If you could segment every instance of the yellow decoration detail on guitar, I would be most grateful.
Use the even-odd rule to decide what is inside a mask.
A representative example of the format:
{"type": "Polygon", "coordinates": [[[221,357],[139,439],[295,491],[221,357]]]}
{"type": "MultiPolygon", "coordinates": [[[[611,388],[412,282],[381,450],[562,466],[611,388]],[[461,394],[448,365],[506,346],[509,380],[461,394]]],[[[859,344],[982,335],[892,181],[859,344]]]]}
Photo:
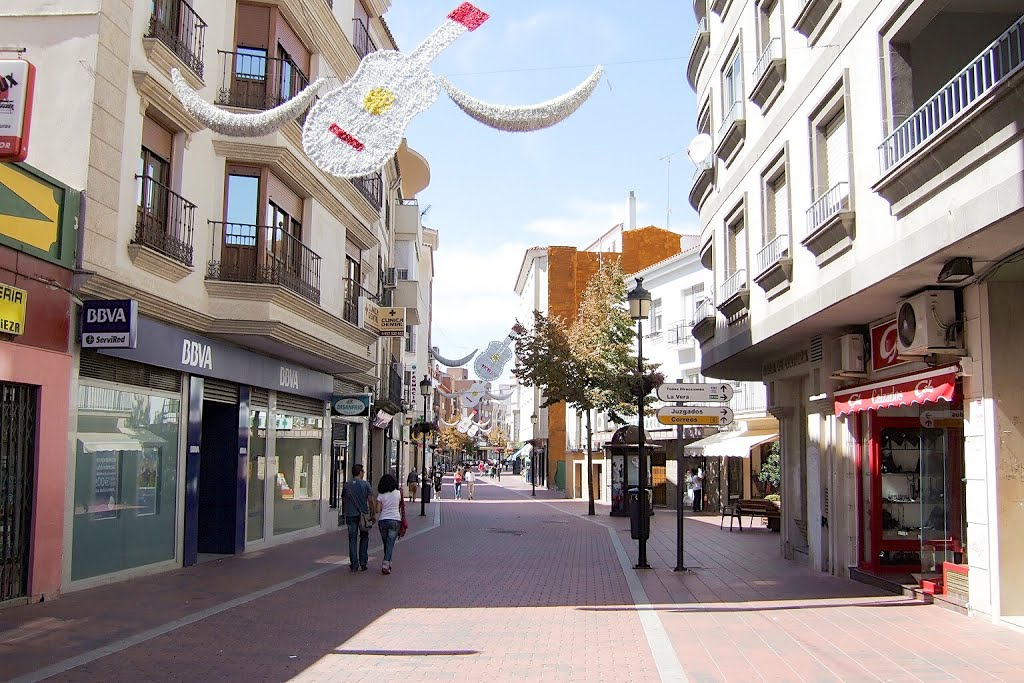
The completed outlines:
{"type": "Polygon", "coordinates": [[[363,103],[364,110],[373,115],[381,115],[388,111],[396,99],[396,95],[386,88],[382,87],[376,87],[370,91],[366,96],[363,103]]]}

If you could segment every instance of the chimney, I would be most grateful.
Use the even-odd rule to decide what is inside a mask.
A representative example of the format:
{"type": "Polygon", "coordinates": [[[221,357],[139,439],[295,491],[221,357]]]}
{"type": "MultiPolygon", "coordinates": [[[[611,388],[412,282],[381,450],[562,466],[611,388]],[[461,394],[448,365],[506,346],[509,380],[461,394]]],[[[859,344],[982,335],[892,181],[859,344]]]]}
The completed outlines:
{"type": "Polygon", "coordinates": [[[635,191],[630,190],[627,198],[628,214],[627,230],[632,230],[636,228],[636,202],[635,191]]]}

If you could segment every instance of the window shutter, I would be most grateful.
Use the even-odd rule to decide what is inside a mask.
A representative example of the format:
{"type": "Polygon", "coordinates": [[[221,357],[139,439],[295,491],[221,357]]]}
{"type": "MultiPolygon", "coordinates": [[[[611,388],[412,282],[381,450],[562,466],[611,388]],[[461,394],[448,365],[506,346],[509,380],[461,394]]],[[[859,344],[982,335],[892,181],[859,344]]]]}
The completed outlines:
{"type": "Polygon", "coordinates": [[[170,163],[172,159],[173,145],[173,133],[169,131],[151,118],[147,116],[143,121],[142,145],[157,156],[170,163]]]}
{"type": "MultiPolygon", "coordinates": [[[[768,40],[779,37],[781,37],[780,2],[776,1],[767,11],[765,19],[768,29],[765,33],[768,40]]],[[[767,41],[763,47],[767,48],[767,41]]]]}
{"type": "Polygon", "coordinates": [[[824,130],[825,146],[825,186],[821,192],[826,192],[838,183],[849,181],[849,160],[845,111],[840,111],[832,120],[827,123],[824,130]]]}
{"type": "Polygon", "coordinates": [[[279,14],[276,26],[276,38],[278,43],[288,54],[297,67],[308,77],[310,70],[310,52],[301,41],[283,18],[279,14]]]}
{"type": "Polygon", "coordinates": [[[238,4],[236,14],[236,46],[244,47],[268,49],[268,44],[270,20],[270,7],[238,4]]]}
{"type": "Polygon", "coordinates": [[[283,210],[300,223],[302,222],[302,199],[278,178],[272,172],[268,176],[268,200],[272,202],[283,210]]]}
{"type": "Polygon", "coordinates": [[[784,173],[768,183],[766,195],[768,205],[766,213],[766,220],[764,240],[765,246],[786,228],[788,221],[788,205],[786,193],[786,179],[784,173]]]}

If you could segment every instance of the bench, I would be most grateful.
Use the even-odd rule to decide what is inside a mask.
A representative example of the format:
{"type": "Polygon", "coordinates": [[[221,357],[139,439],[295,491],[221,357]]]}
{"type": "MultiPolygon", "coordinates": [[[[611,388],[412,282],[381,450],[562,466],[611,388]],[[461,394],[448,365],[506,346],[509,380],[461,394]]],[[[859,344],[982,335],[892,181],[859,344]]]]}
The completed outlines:
{"type": "Polygon", "coordinates": [[[740,532],[742,530],[742,516],[750,516],[752,525],[754,517],[763,517],[767,519],[768,529],[774,531],[779,531],[780,527],[781,513],[779,506],[771,501],[760,499],[740,499],[736,503],[723,507],[720,524],[720,530],[723,526],[726,515],[730,516],[730,531],[733,531],[733,521],[738,520],[740,532]]]}

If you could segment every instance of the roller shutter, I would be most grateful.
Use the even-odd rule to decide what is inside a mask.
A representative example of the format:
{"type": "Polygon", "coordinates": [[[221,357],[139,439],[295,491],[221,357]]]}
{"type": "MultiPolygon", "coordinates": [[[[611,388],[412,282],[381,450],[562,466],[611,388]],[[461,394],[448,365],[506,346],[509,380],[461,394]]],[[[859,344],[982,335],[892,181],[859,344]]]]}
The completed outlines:
{"type": "Polygon", "coordinates": [[[324,412],[324,402],[314,399],[279,392],[277,395],[277,413],[289,413],[312,416],[322,416],[324,412]]]}
{"type": "Polygon", "coordinates": [[[80,358],[79,371],[80,377],[101,380],[118,384],[123,384],[169,392],[180,393],[182,386],[182,376],[180,372],[168,369],[151,366],[98,353],[94,351],[83,350],[80,358]]]}
{"type": "Polygon", "coordinates": [[[238,385],[232,382],[211,378],[206,378],[204,382],[204,389],[203,396],[204,400],[208,401],[231,404],[238,404],[238,385]]]}
{"type": "Polygon", "coordinates": [[[827,123],[824,129],[825,159],[825,169],[826,191],[841,182],[849,181],[849,158],[846,121],[844,111],[840,111],[834,118],[827,123]]]}

